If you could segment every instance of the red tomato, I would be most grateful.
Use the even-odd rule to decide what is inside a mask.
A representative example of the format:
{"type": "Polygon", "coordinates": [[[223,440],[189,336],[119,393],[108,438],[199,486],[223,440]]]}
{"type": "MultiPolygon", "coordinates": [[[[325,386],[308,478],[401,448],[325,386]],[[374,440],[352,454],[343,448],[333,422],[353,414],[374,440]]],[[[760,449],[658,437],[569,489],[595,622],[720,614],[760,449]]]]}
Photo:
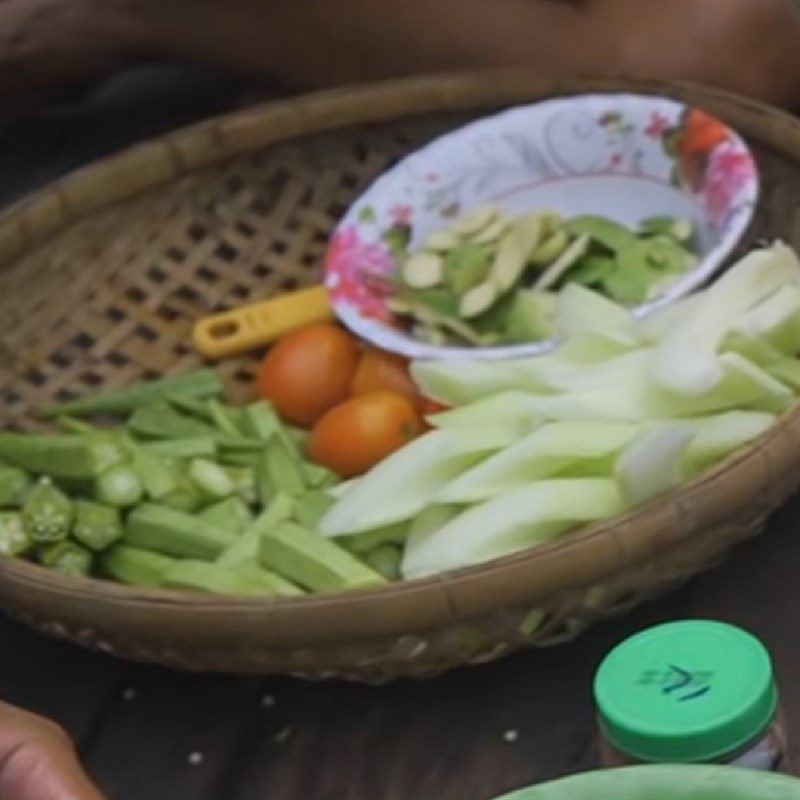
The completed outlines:
{"type": "Polygon", "coordinates": [[[259,394],[271,402],[282,417],[291,423],[310,426],[328,410],[346,398],[359,360],[359,350],[356,340],[338,326],[328,323],[318,323],[301,328],[288,334],[270,349],[262,362],[257,380],[259,394]]]}
{"type": "Polygon", "coordinates": [[[421,430],[420,418],[412,402],[402,394],[390,392],[375,392],[354,397],[329,410],[316,424],[311,432],[308,451],[311,459],[328,467],[344,478],[361,474],[418,435],[421,430]]]}
{"type": "Polygon", "coordinates": [[[409,367],[408,360],[399,355],[375,349],[368,349],[362,354],[354,376],[350,391],[352,395],[360,395],[380,391],[392,391],[406,396],[416,402],[419,397],[417,389],[409,373],[409,367]]]}

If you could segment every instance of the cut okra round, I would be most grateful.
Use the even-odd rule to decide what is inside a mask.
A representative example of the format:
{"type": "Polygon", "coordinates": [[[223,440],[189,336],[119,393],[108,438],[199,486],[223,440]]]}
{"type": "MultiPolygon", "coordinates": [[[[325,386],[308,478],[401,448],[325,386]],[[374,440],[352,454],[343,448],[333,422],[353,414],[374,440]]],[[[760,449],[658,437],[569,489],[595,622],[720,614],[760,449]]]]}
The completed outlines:
{"type": "Polygon", "coordinates": [[[500,212],[495,206],[489,204],[478,207],[457,219],[453,225],[453,230],[463,236],[473,236],[490,224],[497,218],[500,212]]]}
{"type": "Polygon", "coordinates": [[[425,239],[423,243],[423,248],[436,253],[446,253],[460,245],[462,239],[454,231],[444,229],[431,232],[425,239]]]}
{"type": "Polygon", "coordinates": [[[430,288],[440,284],[443,276],[443,260],[438,254],[421,252],[410,257],[403,267],[403,278],[406,284],[413,288],[430,288]]]}

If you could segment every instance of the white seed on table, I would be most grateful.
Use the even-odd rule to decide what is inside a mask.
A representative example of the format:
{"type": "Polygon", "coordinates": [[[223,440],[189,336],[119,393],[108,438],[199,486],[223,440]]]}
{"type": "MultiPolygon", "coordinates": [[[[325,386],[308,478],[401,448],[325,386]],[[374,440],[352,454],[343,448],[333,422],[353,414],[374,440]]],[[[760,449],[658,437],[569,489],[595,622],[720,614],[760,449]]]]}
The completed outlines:
{"type": "Polygon", "coordinates": [[[513,743],[517,741],[520,733],[516,730],[511,729],[504,732],[503,737],[504,741],[508,743],[513,743]]]}
{"type": "Polygon", "coordinates": [[[201,764],[204,760],[204,756],[202,752],[198,751],[193,751],[188,755],[187,759],[188,763],[194,766],[201,764]]]}
{"type": "Polygon", "coordinates": [[[266,694],[261,697],[261,706],[269,708],[276,706],[276,699],[274,695],[266,694]]]}

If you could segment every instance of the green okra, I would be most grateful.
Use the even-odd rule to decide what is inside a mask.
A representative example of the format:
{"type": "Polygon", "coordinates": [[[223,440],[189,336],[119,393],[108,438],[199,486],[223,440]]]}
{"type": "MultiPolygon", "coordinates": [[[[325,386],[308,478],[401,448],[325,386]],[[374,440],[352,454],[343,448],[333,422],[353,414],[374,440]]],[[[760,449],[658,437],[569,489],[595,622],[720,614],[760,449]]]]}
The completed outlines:
{"type": "Polygon", "coordinates": [[[238,497],[228,497],[203,509],[198,515],[199,518],[211,524],[229,528],[240,534],[244,532],[253,521],[253,516],[247,505],[238,497]]]}
{"type": "Polygon", "coordinates": [[[220,433],[229,436],[236,438],[243,437],[244,418],[242,412],[238,409],[221,404],[217,399],[209,399],[206,403],[212,423],[220,433]]]}
{"type": "Polygon", "coordinates": [[[192,437],[160,440],[140,443],[141,450],[165,458],[185,459],[197,457],[215,457],[217,453],[217,445],[215,439],[211,436],[204,437],[192,437]]]}
{"type": "Polygon", "coordinates": [[[75,518],[72,533],[73,538],[90,550],[98,552],[108,548],[122,537],[123,530],[119,510],[114,507],[90,501],[76,500],[74,504],[75,518]]]}
{"type": "Polygon", "coordinates": [[[372,587],[385,584],[383,577],[334,542],[293,523],[284,522],[274,526],[262,536],[260,555],[261,564],[306,589],[318,591],[331,591],[372,587]]]}
{"type": "Polygon", "coordinates": [[[0,511],[0,557],[17,557],[25,554],[33,547],[33,542],[25,531],[22,516],[19,511],[0,511]]]}
{"type": "Polygon", "coordinates": [[[128,545],[179,558],[214,560],[235,541],[238,534],[233,530],[209,523],[196,516],[153,503],[144,503],[132,511],[128,517],[125,528],[123,541],[128,545]]]}
{"type": "Polygon", "coordinates": [[[147,449],[138,443],[129,440],[126,445],[132,467],[139,477],[144,492],[147,497],[157,501],[179,488],[180,482],[180,470],[177,464],[147,449]]]}
{"type": "Polygon", "coordinates": [[[20,507],[32,483],[32,478],[24,469],[8,464],[0,463],[0,508],[20,507]]]}
{"type": "Polygon", "coordinates": [[[148,550],[117,544],[100,557],[100,567],[104,574],[118,581],[129,585],[153,588],[157,588],[161,586],[164,573],[176,563],[176,559],[148,550]]]}
{"type": "Polygon", "coordinates": [[[212,501],[223,499],[230,496],[236,491],[236,487],[228,472],[220,465],[210,460],[196,458],[191,461],[188,467],[187,474],[190,480],[197,487],[204,499],[212,501]]]}
{"type": "Polygon", "coordinates": [[[70,531],[74,515],[73,505],[67,496],[54,486],[49,477],[42,477],[28,492],[22,507],[21,515],[26,534],[36,543],[49,543],[66,539],[70,531]]]}
{"type": "Polygon", "coordinates": [[[240,535],[219,557],[216,562],[224,566],[234,566],[249,562],[258,563],[262,536],[275,525],[290,519],[295,509],[295,500],[287,495],[280,494],[273,498],[264,511],[243,530],[240,535]]]}
{"type": "Polygon", "coordinates": [[[45,546],[38,551],[38,558],[41,564],[62,574],[78,577],[88,576],[92,568],[93,557],[90,551],[73,541],[64,540],[45,546]]]}
{"type": "Polygon", "coordinates": [[[70,401],[57,403],[40,410],[40,416],[50,418],[65,415],[109,414],[126,412],[167,398],[176,396],[198,398],[217,396],[221,395],[223,390],[221,379],[216,371],[209,369],[202,369],[192,372],[151,381],[144,381],[122,389],[91,393],[70,401]]]}
{"type": "Polygon", "coordinates": [[[320,490],[305,492],[297,498],[295,506],[295,518],[299,524],[311,530],[316,530],[318,522],[335,502],[327,492],[320,490]]]}
{"type": "Polygon", "coordinates": [[[113,464],[125,457],[117,436],[102,432],[81,435],[69,434],[32,434],[1,432],[0,437],[0,457],[14,465],[34,473],[45,474],[57,479],[92,479],[113,464]]]}
{"type": "Polygon", "coordinates": [[[167,588],[214,593],[218,594],[254,596],[275,594],[274,586],[270,580],[262,576],[258,571],[222,566],[204,561],[187,559],[178,561],[169,567],[162,576],[162,587],[167,588]]]}
{"type": "Polygon", "coordinates": [[[181,414],[165,402],[159,402],[136,408],[127,421],[127,426],[132,433],[141,437],[153,439],[170,439],[215,436],[215,429],[210,425],[197,419],[181,414]]]}

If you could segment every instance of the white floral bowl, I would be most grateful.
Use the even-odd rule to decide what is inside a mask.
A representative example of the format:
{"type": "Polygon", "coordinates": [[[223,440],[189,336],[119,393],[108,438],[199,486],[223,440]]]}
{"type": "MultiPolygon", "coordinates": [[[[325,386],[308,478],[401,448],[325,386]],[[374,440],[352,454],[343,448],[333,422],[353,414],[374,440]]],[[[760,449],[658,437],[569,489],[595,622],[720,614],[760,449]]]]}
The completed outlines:
{"type": "Polygon", "coordinates": [[[493,202],[512,214],[551,208],[565,215],[599,214],[632,226],[647,216],[668,215],[693,219],[697,229],[700,258],[696,268],[680,276],[657,297],[634,311],[641,316],[692,291],[710,278],[743,235],[754,211],[758,195],[758,175],[754,158],[743,140],[722,122],[703,111],[666,98],[627,94],[588,94],[550,100],[515,108],[474,122],[442,136],[402,160],[379,179],[351,206],[331,238],[325,262],[325,280],[336,314],[354,332],[382,348],[417,358],[504,358],[536,354],[551,348],[551,342],[479,348],[432,345],[413,338],[387,308],[381,282],[369,278],[388,274],[396,267],[393,252],[398,242],[408,242],[412,250],[431,231],[442,227],[449,219],[485,202],[493,202]]]}

